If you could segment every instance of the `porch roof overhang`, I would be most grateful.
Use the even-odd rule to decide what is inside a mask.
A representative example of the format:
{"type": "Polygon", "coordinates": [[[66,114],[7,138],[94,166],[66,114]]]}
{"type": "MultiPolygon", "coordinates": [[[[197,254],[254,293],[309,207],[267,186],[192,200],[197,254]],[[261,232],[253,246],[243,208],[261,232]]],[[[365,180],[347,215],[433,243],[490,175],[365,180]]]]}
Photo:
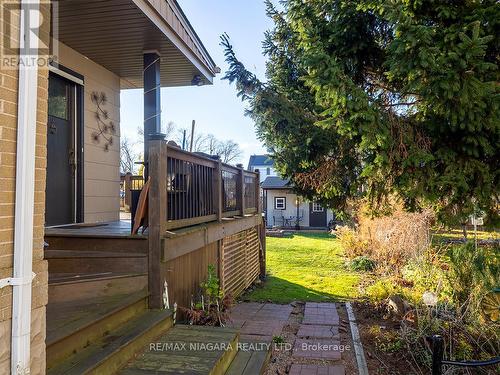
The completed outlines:
{"type": "Polygon", "coordinates": [[[143,52],[157,50],[161,56],[161,87],[182,86],[191,85],[194,77],[199,76],[203,84],[211,84],[218,69],[176,1],[177,0],[67,0],[58,2],[58,40],[121,77],[122,88],[143,88],[143,52]]]}

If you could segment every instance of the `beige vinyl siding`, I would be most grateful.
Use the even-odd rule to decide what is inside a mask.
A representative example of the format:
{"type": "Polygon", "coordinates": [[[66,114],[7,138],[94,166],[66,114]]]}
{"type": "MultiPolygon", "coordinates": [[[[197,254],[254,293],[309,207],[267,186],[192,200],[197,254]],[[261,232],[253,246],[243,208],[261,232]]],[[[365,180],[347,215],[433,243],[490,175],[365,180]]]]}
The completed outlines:
{"type": "Polygon", "coordinates": [[[119,150],[120,138],[120,78],[116,75],[60,42],[59,47],[59,60],[60,64],[84,76],[84,213],[84,222],[119,220],[119,212],[120,154],[119,150]],[[108,151],[104,151],[104,138],[99,144],[93,141],[92,134],[99,130],[95,116],[96,107],[90,98],[93,92],[99,93],[104,92],[107,98],[107,103],[103,108],[109,112],[109,120],[114,122],[116,129],[116,133],[113,137],[113,142],[108,151]]]}

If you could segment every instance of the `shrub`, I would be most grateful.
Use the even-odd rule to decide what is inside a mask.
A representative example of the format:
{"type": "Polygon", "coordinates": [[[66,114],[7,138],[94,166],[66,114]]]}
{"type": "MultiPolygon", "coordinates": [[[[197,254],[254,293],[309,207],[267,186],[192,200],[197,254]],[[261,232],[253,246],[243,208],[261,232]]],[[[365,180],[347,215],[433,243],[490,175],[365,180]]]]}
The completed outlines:
{"type": "Polygon", "coordinates": [[[370,285],[366,289],[366,293],[369,298],[374,301],[379,301],[384,300],[393,295],[397,294],[401,294],[401,288],[393,280],[389,279],[381,279],[370,285]]]}
{"type": "Polygon", "coordinates": [[[401,340],[397,331],[391,331],[393,330],[386,331],[382,330],[379,326],[372,326],[369,330],[369,334],[373,337],[373,341],[377,350],[388,353],[394,353],[399,351],[404,347],[404,342],[401,340]]]}
{"type": "Polygon", "coordinates": [[[402,268],[402,276],[404,280],[412,283],[412,294],[416,295],[420,301],[424,292],[429,291],[436,293],[440,301],[450,301],[452,293],[452,289],[447,274],[448,265],[444,260],[440,250],[429,247],[423,254],[414,259],[412,259],[402,268]]]}
{"type": "Polygon", "coordinates": [[[457,306],[465,313],[469,310],[475,317],[479,316],[478,312],[479,304],[484,295],[496,287],[500,286],[500,247],[497,245],[489,247],[479,247],[476,249],[473,242],[469,242],[463,245],[451,247],[448,254],[449,256],[450,272],[448,274],[450,284],[453,285],[453,299],[457,306]]]}
{"type": "Polygon", "coordinates": [[[424,307],[411,311],[412,319],[406,319],[401,322],[401,328],[399,334],[401,339],[412,354],[411,358],[419,366],[423,365],[430,371],[431,359],[431,354],[426,338],[432,335],[441,335],[444,340],[446,357],[458,361],[488,359],[497,355],[500,350],[500,332],[496,325],[487,325],[467,324],[457,312],[452,309],[438,307],[430,310],[424,307]]]}
{"type": "Polygon", "coordinates": [[[399,274],[408,261],[421,255],[430,245],[430,225],[433,219],[431,211],[425,211],[418,213],[409,213],[400,208],[395,208],[390,215],[378,217],[370,216],[366,204],[360,204],[357,213],[357,226],[355,230],[345,227],[338,228],[336,233],[347,257],[351,259],[361,256],[366,256],[376,262],[378,272],[389,274],[399,274]]]}
{"type": "Polygon", "coordinates": [[[362,241],[358,233],[354,230],[346,226],[341,227],[337,228],[336,233],[337,238],[338,238],[346,256],[351,259],[360,256],[366,255],[369,249],[369,245],[368,241],[362,241]]]}
{"type": "Polygon", "coordinates": [[[209,265],[208,270],[207,279],[200,284],[201,289],[201,293],[199,301],[195,303],[192,303],[190,308],[181,307],[180,310],[186,314],[190,324],[195,325],[224,326],[229,319],[229,310],[233,304],[233,299],[231,295],[224,296],[220,289],[219,282],[214,265],[209,265]]]}
{"type": "Polygon", "coordinates": [[[354,271],[373,271],[375,268],[375,262],[369,258],[365,256],[358,256],[350,261],[349,264],[350,268],[354,271]]]}
{"type": "Polygon", "coordinates": [[[379,217],[372,217],[367,214],[367,210],[362,208],[359,215],[359,225],[358,230],[360,241],[368,243],[370,257],[376,262],[380,271],[393,274],[400,272],[402,268],[408,261],[417,257],[422,254],[424,250],[428,248],[430,244],[430,224],[432,220],[432,215],[430,211],[426,211],[419,213],[408,213],[399,208],[393,211],[391,215],[379,217]]]}

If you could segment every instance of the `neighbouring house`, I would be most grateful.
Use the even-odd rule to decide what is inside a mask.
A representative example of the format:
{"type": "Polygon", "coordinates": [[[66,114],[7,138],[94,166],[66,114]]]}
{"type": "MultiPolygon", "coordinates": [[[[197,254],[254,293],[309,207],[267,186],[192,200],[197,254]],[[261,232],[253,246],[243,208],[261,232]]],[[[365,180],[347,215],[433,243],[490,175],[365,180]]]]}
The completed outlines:
{"type": "Polygon", "coordinates": [[[316,202],[311,202],[296,194],[288,180],[275,176],[268,176],[261,184],[263,199],[263,210],[265,214],[266,222],[267,227],[295,228],[306,229],[322,229],[327,228],[329,224],[335,217],[333,211],[324,207],[320,204],[316,202]]]}
{"type": "Polygon", "coordinates": [[[270,156],[266,154],[267,155],[251,155],[249,160],[248,167],[248,171],[258,171],[260,175],[260,180],[261,184],[268,176],[277,176],[277,172],[274,168],[274,162],[270,156]]]}
{"type": "Polygon", "coordinates": [[[248,170],[259,172],[261,189],[260,194],[267,227],[303,228],[317,229],[327,228],[329,224],[334,218],[333,210],[322,207],[319,203],[306,201],[303,197],[299,197],[294,193],[289,181],[280,178],[274,166],[274,161],[271,156],[267,154],[261,155],[251,155],[248,164],[248,170]]]}
{"type": "MultiPolygon", "coordinates": [[[[39,0],[5,0],[0,3],[2,32],[0,74],[0,374],[59,374],[114,373],[148,342],[172,326],[172,305],[189,306],[192,296],[196,296],[210,264],[215,265],[223,291],[236,296],[265,272],[265,236],[259,202],[258,173],[237,168],[203,156],[183,151],[167,143],[161,131],[160,88],[209,85],[219,70],[176,0],[75,0],[61,1],[39,0]],[[120,221],[120,90],[142,89],[144,93],[144,180],[137,181],[149,226],[143,234],[131,234],[131,221],[120,221]]],[[[132,197],[126,196],[127,204],[133,206],[132,197]]]]}

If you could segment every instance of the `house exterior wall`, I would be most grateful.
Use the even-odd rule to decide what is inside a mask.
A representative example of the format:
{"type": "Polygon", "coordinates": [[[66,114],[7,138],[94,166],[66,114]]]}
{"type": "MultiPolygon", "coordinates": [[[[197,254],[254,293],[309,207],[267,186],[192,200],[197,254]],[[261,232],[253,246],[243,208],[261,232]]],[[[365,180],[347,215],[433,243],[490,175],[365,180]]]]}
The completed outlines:
{"type": "MultiPolygon", "coordinates": [[[[297,216],[297,210],[296,203],[297,195],[289,189],[270,189],[264,191],[264,197],[267,209],[266,212],[266,224],[268,227],[277,226],[282,226],[283,221],[282,221],[281,217],[289,218],[297,216]],[[275,210],[275,197],[286,197],[286,210],[275,210]]],[[[299,210],[302,219],[300,222],[300,227],[309,227],[309,206],[310,202],[303,199],[301,199],[299,210]]],[[[326,218],[327,225],[334,216],[332,209],[327,209],[327,220],[326,218]]],[[[293,227],[296,222],[292,219],[293,227]]]]}
{"type": "Polygon", "coordinates": [[[84,76],[84,172],[84,222],[110,221],[119,219],[120,154],[119,146],[120,142],[120,78],[116,75],[62,43],[59,43],[59,63],[64,66],[84,76]],[[90,98],[93,92],[106,94],[107,102],[103,109],[108,110],[109,118],[116,126],[116,132],[113,136],[113,142],[108,151],[104,150],[104,140],[102,136],[99,143],[93,140],[93,133],[99,131],[97,121],[95,117],[96,106],[90,98]]]}
{"type": "Polygon", "coordinates": [[[260,174],[260,182],[262,183],[267,177],[272,176],[276,176],[278,175],[276,171],[273,166],[260,165],[256,165],[251,167],[251,170],[254,171],[259,170],[260,174]],[[269,169],[269,174],[268,171],[268,167],[269,169]]]}
{"type": "MultiPolygon", "coordinates": [[[[40,67],[38,78],[38,93],[36,128],[34,213],[33,252],[33,271],[36,275],[32,283],[31,342],[31,375],[45,374],[45,307],[47,303],[48,280],[47,263],[43,258],[44,217],[45,213],[46,144],[47,103],[48,85],[48,70],[40,67]]],[[[15,185],[17,138],[18,71],[6,69],[0,65],[0,211],[0,279],[12,277],[13,267],[15,185]]],[[[6,286],[0,290],[0,374],[10,374],[12,308],[12,286],[6,286]]],[[[45,41],[49,41],[49,22],[42,24],[40,31],[40,38],[45,41]]],[[[40,9],[46,19],[50,19],[49,8],[45,6],[40,9]]],[[[15,30],[19,30],[19,17],[11,19],[15,30]]],[[[13,40],[18,43],[19,35],[12,35],[13,40]]],[[[5,19],[0,19],[0,25],[4,24],[5,19]]]]}
{"type": "MultiPolygon", "coordinates": [[[[274,189],[270,190],[265,190],[264,194],[267,205],[267,226],[282,226],[282,221],[281,217],[289,218],[297,216],[297,210],[296,203],[297,195],[289,189],[274,189]],[[286,210],[275,210],[275,197],[286,197],[286,210]]],[[[303,219],[299,222],[301,227],[305,227],[309,226],[309,203],[302,201],[299,208],[300,215],[303,219]]]]}

